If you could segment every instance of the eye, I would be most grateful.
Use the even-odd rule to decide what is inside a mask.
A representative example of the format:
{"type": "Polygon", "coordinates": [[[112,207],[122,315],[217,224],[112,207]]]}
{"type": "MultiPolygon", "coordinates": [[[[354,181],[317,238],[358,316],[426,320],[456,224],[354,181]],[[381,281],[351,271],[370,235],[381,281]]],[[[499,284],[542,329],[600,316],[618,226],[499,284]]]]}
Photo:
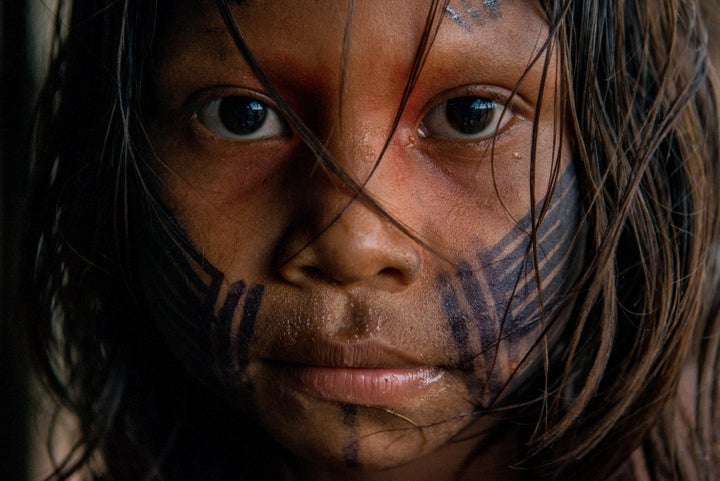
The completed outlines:
{"type": "Polygon", "coordinates": [[[218,136],[234,140],[253,140],[287,135],[288,131],[287,125],[277,112],[262,102],[252,97],[232,95],[212,100],[204,105],[197,113],[198,120],[210,131],[218,136]]]}
{"type": "Polygon", "coordinates": [[[425,116],[418,130],[423,137],[437,137],[453,139],[461,139],[478,140],[491,137],[504,127],[512,119],[512,112],[503,105],[489,98],[474,96],[464,96],[451,99],[436,106],[425,116]]]}

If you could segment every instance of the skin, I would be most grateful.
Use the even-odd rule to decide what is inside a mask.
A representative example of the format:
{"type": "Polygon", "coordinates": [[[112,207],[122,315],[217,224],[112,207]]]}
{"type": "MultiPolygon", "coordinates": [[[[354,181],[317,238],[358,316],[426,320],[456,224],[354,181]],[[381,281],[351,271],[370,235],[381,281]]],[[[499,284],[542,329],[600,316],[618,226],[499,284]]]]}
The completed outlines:
{"type": "Polygon", "coordinates": [[[180,224],[188,241],[171,264],[187,281],[189,293],[176,295],[188,309],[157,307],[158,323],[187,368],[254,417],[292,455],[291,468],[308,479],[513,479],[523,474],[507,465],[516,460],[517,442],[512,428],[493,433],[500,417],[487,411],[509,399],[523,380],[540,366],[541,349],[532,350],[571,280],[577,193],[567,150],[555,127],[553,61],[542,109],[537,108],[543,59],[522,77],[548,31],[539,8],[527,2],[453,2],[383,157],[373,170],[392,123],[428,10],[415,2],[362,1],[355,5],[344,83],[341,78],[342,48],[348,11],[344,2],[308,2],[293,0],[232,5],[234,16],[255,57],[292,110],[312,128],[338,162],[389,213],[432,249],[409,237],[327,171],[281,118],[273,134],[259,139],[231,139],[215,128],[208,104],[229,95],[252,96],[272,107],[273,101],[240,56],[213,2],[187,2],[173,11],[158,35],[148,123],[163,199],[180,224]],[[348,388],[326,396],[299,380],[298,366],[319,366],[329,369],[403,369],[422,373],[420,385],[399,398],[377,403],[348,388]],[[507,104],[511,112],[494,138],[469,139],[444,137],[426,126],[435,106],[461,96],[506,99],[518,84],[517,95],[507,104]],[[529,249],[529,230],[537,216],[545,217],[538,229],[538,250],[529,249]],[[534,177],[531,172],[533,117],[539,118],[534,177]],[[554,173],[560,173],[554,195],[546,197],[554,173]]]}

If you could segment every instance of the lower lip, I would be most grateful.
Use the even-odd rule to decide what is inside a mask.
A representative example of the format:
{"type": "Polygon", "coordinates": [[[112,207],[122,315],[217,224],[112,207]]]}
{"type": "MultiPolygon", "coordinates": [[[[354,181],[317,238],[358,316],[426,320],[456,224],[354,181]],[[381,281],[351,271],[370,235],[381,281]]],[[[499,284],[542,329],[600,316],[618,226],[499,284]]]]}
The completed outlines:
{"type": "Polygon", "coordinates": [[[435,369],[425,368],[357,368],[306,366],[296,366],[290,367],[291,375],[297,379],[305,392],[319,398],[331,401],[353,404],[366,405],[392,405],[405,400],[414,398],[427,392],[431,385],[439,381],[442,376],[441,372],[435,369]]]}

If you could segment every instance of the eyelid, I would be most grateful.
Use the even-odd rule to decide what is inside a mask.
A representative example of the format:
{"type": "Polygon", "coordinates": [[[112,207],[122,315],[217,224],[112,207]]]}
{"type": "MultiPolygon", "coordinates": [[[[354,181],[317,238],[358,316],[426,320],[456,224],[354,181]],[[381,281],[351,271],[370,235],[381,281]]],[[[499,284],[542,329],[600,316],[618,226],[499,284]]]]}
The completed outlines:
{"type": "Polygon", "coordinates": [[[185,102],[183,108],[187,113],[192,114],[196,112],[205,105],[211,101],[234,95],[254,98],[263,103],[273,108],[276,108],[275,102],[266,94],[260,91],[252,89],[229,85],[219,85],[195,92],[190,95],[185,102]]]}

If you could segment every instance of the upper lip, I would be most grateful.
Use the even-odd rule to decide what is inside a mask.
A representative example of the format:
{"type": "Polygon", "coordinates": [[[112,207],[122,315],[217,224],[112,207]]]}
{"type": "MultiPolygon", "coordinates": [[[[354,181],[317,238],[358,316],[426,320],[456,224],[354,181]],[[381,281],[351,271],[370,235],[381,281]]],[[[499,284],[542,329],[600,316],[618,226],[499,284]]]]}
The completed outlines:
{"type": "Polygon", "coordinates": [[[395,369],[424,367],[426,365],[419,362],[403,352],[380,342],[372,340],[352,341],[336,341],[320,338],[298,339],[292,346],[282,346],[265,359],[272,362],[283,362],[297,364],[327,367],[348,368],[386,368],[395,369]]]}

